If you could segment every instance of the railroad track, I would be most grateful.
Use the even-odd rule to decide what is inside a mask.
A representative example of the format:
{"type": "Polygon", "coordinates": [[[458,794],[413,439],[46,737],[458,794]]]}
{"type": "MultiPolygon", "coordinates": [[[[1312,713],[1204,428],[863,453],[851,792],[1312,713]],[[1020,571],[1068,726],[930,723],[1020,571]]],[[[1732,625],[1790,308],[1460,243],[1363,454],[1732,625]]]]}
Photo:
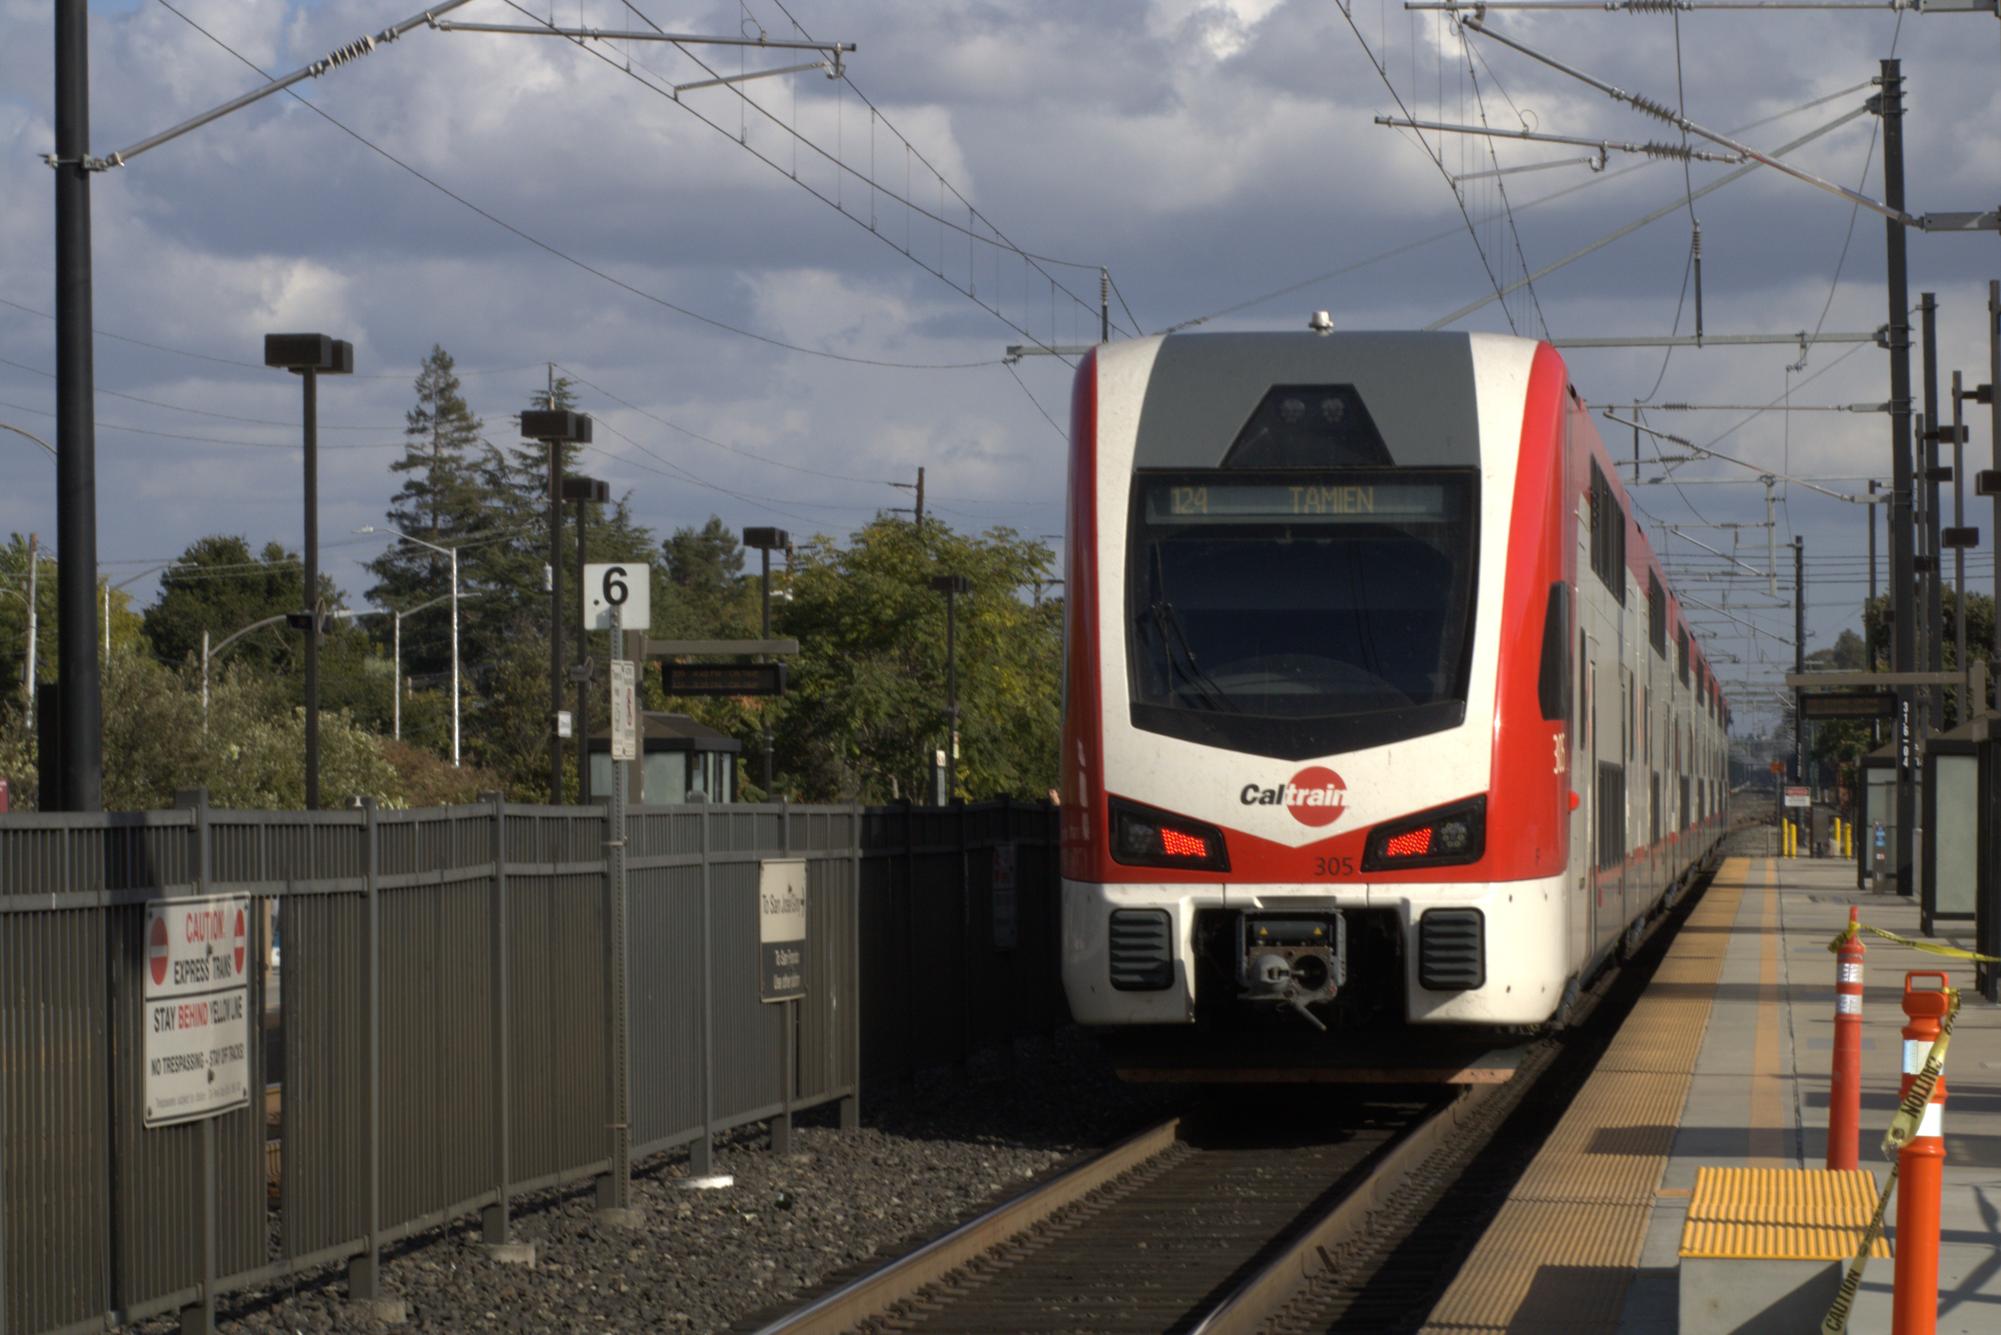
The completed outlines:
{"type": "Polygon", "coordinates": [[[825,1294],[757,1330],[759,1335],[829,1335],[833,1332],[1193,1332],[1199,1335],[1303,1331],[1408,1329],[1420,1320],[1484,1226],[1483,1201],[1504,1189],[1583,1076],[1651,972],[1680,909],[1656,918],[1633,944],[1637,968],[1609,969],[1576,1001],[1571,1028],[1524,1045],[1514,1078],[1499,1084],[1458,1085],[1402,1099],[1389,1089],[1265,1087],[1236,1117],[1170,1118],[994,1208],[920,1248],[825,1294]]]}
{"type": "MultiPolygon", "coordinates": [[[[1446,1142],[1471,1109],[1500,1086],[1481,1086],[1419,1099],[1324,1104],[1306,1123],[1310,1103],[1298,1101],[1292,1135],[1246,1130],[1243,1117],[1171,1118],[970,1221],[924,1247],[825,1295],[764,1328],[765,1335],[850,1331],[968,1332],[1230,1332],[1256,1329],[1285,1304],[1327,1250],[1347,1245],[1366,1225],[1368,1214],[1446,1142]]],[[[1276,1121],[1267,1101],[1262,1121],[1276,1121]]]]}

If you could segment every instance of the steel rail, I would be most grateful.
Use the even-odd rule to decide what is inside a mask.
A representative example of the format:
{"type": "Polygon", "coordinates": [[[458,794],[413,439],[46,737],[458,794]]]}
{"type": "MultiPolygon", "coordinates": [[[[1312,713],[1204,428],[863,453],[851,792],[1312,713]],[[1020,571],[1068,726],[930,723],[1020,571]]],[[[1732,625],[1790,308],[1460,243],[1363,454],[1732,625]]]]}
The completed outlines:
{"type": "Polygon", "coordinates": [[[1177,1116],[1146,1130],[983,1213],[911,1253],[890,1262],[759,1329],[758,1335],[835,1335],[913,1295],[978,1256],[1035,1226],[1060,1210],[1171,1148],[1178,1139],[1182,1120],[1177,1116]]]}
{"type": "Polygon", "coordinates": [[[1325,1270],[1324,1256],[1364,1237],[1375,1215],[1433,1153],[1442,1148],[1476,1108],[1499,1094],[1504,1084],[1466,1085],[1460,1097],[1440,1105],[1391,1144],[1370,1167],[1367,1177],[1294,1235],[1275,1257],[1231,1291],[1192,1330],[1192,1335],[1247,1335],[1261,1330],[1292,1301],[1307,1282],[1325,1270]]]}

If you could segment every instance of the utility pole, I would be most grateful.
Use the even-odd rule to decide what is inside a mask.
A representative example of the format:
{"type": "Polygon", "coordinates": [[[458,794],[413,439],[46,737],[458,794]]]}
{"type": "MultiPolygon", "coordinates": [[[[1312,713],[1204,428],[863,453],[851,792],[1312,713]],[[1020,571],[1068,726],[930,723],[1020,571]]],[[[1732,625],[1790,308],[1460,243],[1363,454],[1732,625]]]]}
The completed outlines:
{"type": "MultiPolygon", "coordinates": [[[[1924,413],[1924,428],[1921,434],[1923,467],[1924,551],[1922,560],[1925,634],[1924,649],[1927,670],[1936,673],[1943,670],[1942,643],[1941,493],[1938,445],[1941,437],[1939,408],[1935,293],[1921,293],[1921,341],[1924,413]]],[[[1928,701],[1929,730],[1935,733],[1944,727],[1944,688],[1934,685],[1923,689],[1928,701]]]]}
{"type": "Polygon", "coordinates": [[[914,527],[921,532],[924,521],[925,479],[925,470],[924,466],[918,466],[915,487],[914,516],[914,527]]]}
{"type": "Polygon", "coordinates": [[[43,810],[88,812],[102,809],[100,661],[94,631],[97,574],[91,228],[89,138],[87,0],[58,0],[54,14],[56,351],[57,373],[57,546],[63,557],[58,572],[58,653],[62,669],[58,692],[59,774],[42,776],[43,810]]]}
{"type": "Polygon", "coordinates": [[[1878,596],[1878,585],[1877,502],[1873,499],[1879,490],[1879,482],[1873,478],[1868,480],[1867,486],[1871,501],[1865,506],[1868,523],[1868,592],[1864,610],[1865,649],[1867,660],[1867,671],[1877,671],[1878,663],[1872,639],[1868,639],[1867,613],[1878,596]]]}
{"type": "MultiPolygon", "coordinates": [[[[549,406],[541,409],[528,409],[521,412],[520,433],[524,439],[541,441],[548,449],[547,480],[547,526],[548,542],[547,575],[550,623],[549,694],[549,752],[550,804],[563,804],[562,766],[564,749],[561,722],[564,715],[563,619],[561,556],[564,445],[589,445],[593,436],[590,416],[549,406]]],[[[548,402],[555,404],[555,378],[551,363],[548,402]]]]}
{"type": "Polygon", "coordinates": [[[1101,343],[1108,343],[1110,331],[1109,302],[1109,275],[1108,268],[1101,266],[1100,273],[1101,343]]]}
{"type": "MultiPolygon", "coordinates": [[[[1891,552],[1890,613],[1892,620],[1892,670],[1911,673],[1917,666],[1913,573],[1910,343],[1906,228],[1893,216],[1885,221],[1888,279],[1892,488],[1888,529],[1891,552]]],[[[1893,856],[1897,894],[1912,895],[1913,841],[1916,821],[1914,707],[1912,687],[1899,685],[1896,725],[1896,826],[1893,856]]],[[[1881,92],[1872,100],[1882,118],[1884,146],[1884,203],[1899,215],[1904,209],[1903,84],[1898,59],[1881,61],[1881,92]]]]}
{"type": "MultiPolygon", "coordinates": [[[[1803,539],[1795,534],[1793,545],[1795,583],[1794,594],[1795,627],[1794,642],[1795,674],[1804,673],[1805,610],[1804,601],[1803,539]]],[[[1804,690],[1794,690],[1794,749],[1793,776],[1795,782],[1805,782],[1804,728],[1801,706],[1804,690]]]]}

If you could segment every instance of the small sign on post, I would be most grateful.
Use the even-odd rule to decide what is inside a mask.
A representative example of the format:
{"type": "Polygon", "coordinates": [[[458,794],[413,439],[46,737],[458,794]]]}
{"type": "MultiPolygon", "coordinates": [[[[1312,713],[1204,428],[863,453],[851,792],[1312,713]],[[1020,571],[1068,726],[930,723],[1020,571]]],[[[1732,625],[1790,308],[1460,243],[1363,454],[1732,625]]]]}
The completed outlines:
{"type": "Polygon", "coordinates": [[[632,660],[615,659],[610,662],[610,752],[613,762],[634,760],[638,755],[637,734],[636,666],[632,660]]]}
{"type": "Polygon", "coordinates": [[[644,561],[624,563],[587,563],[584,567],[584,630],[644,630],[650,627],[650,566],[644,561]],[[619,613],[619,624],[614,627],[613,612],[619,613]]]}
{"type": "Polygon", "coordinates": [[[807,868],[804,859],[767,859],[760,862],[759,899],[759,981],[760,1001],[770,1003],[802,999],[806,993],[805,958],[807,927],[807,868]]]}
{"type": "Polygon", "coordinates": [[[1789,808],[1806,808],[1811,806],[1809,789],[1802,785],[1787,786],[1784,792],[1784,805],[1789,808]]]}
{"type": "Polygon", "coordinates": [[[250,900],[246,898],[158,900],[147,905],[145,967],[143,997],[144,1125],[153,1127],[206,1118],[246,1105],[250,1098],[248,993],[250,900]]]}

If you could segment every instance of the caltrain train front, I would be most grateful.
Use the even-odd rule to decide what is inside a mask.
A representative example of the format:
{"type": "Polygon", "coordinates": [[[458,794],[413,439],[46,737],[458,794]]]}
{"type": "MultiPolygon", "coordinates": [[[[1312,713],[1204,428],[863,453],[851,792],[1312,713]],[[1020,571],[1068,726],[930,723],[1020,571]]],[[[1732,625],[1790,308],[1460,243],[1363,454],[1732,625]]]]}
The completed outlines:
{"type": "Polygon", "coordinates": [[[1104,346],[1085,359],[1076,378],[1069,487],[1063,783],[1063,975],[1073,1015],[1085,1025],[1279,1024],[1358,1029],[1385,1022],[1533,1026],[1555,1014],[1590,950],[1567,896],[1590,892],[1566,874],[1571,839],[1569,586],[1576,564],[1565,486],[1566,372],[1553,348],[1527,340],[1461,333],[1182,334],[1104,346]]]}

